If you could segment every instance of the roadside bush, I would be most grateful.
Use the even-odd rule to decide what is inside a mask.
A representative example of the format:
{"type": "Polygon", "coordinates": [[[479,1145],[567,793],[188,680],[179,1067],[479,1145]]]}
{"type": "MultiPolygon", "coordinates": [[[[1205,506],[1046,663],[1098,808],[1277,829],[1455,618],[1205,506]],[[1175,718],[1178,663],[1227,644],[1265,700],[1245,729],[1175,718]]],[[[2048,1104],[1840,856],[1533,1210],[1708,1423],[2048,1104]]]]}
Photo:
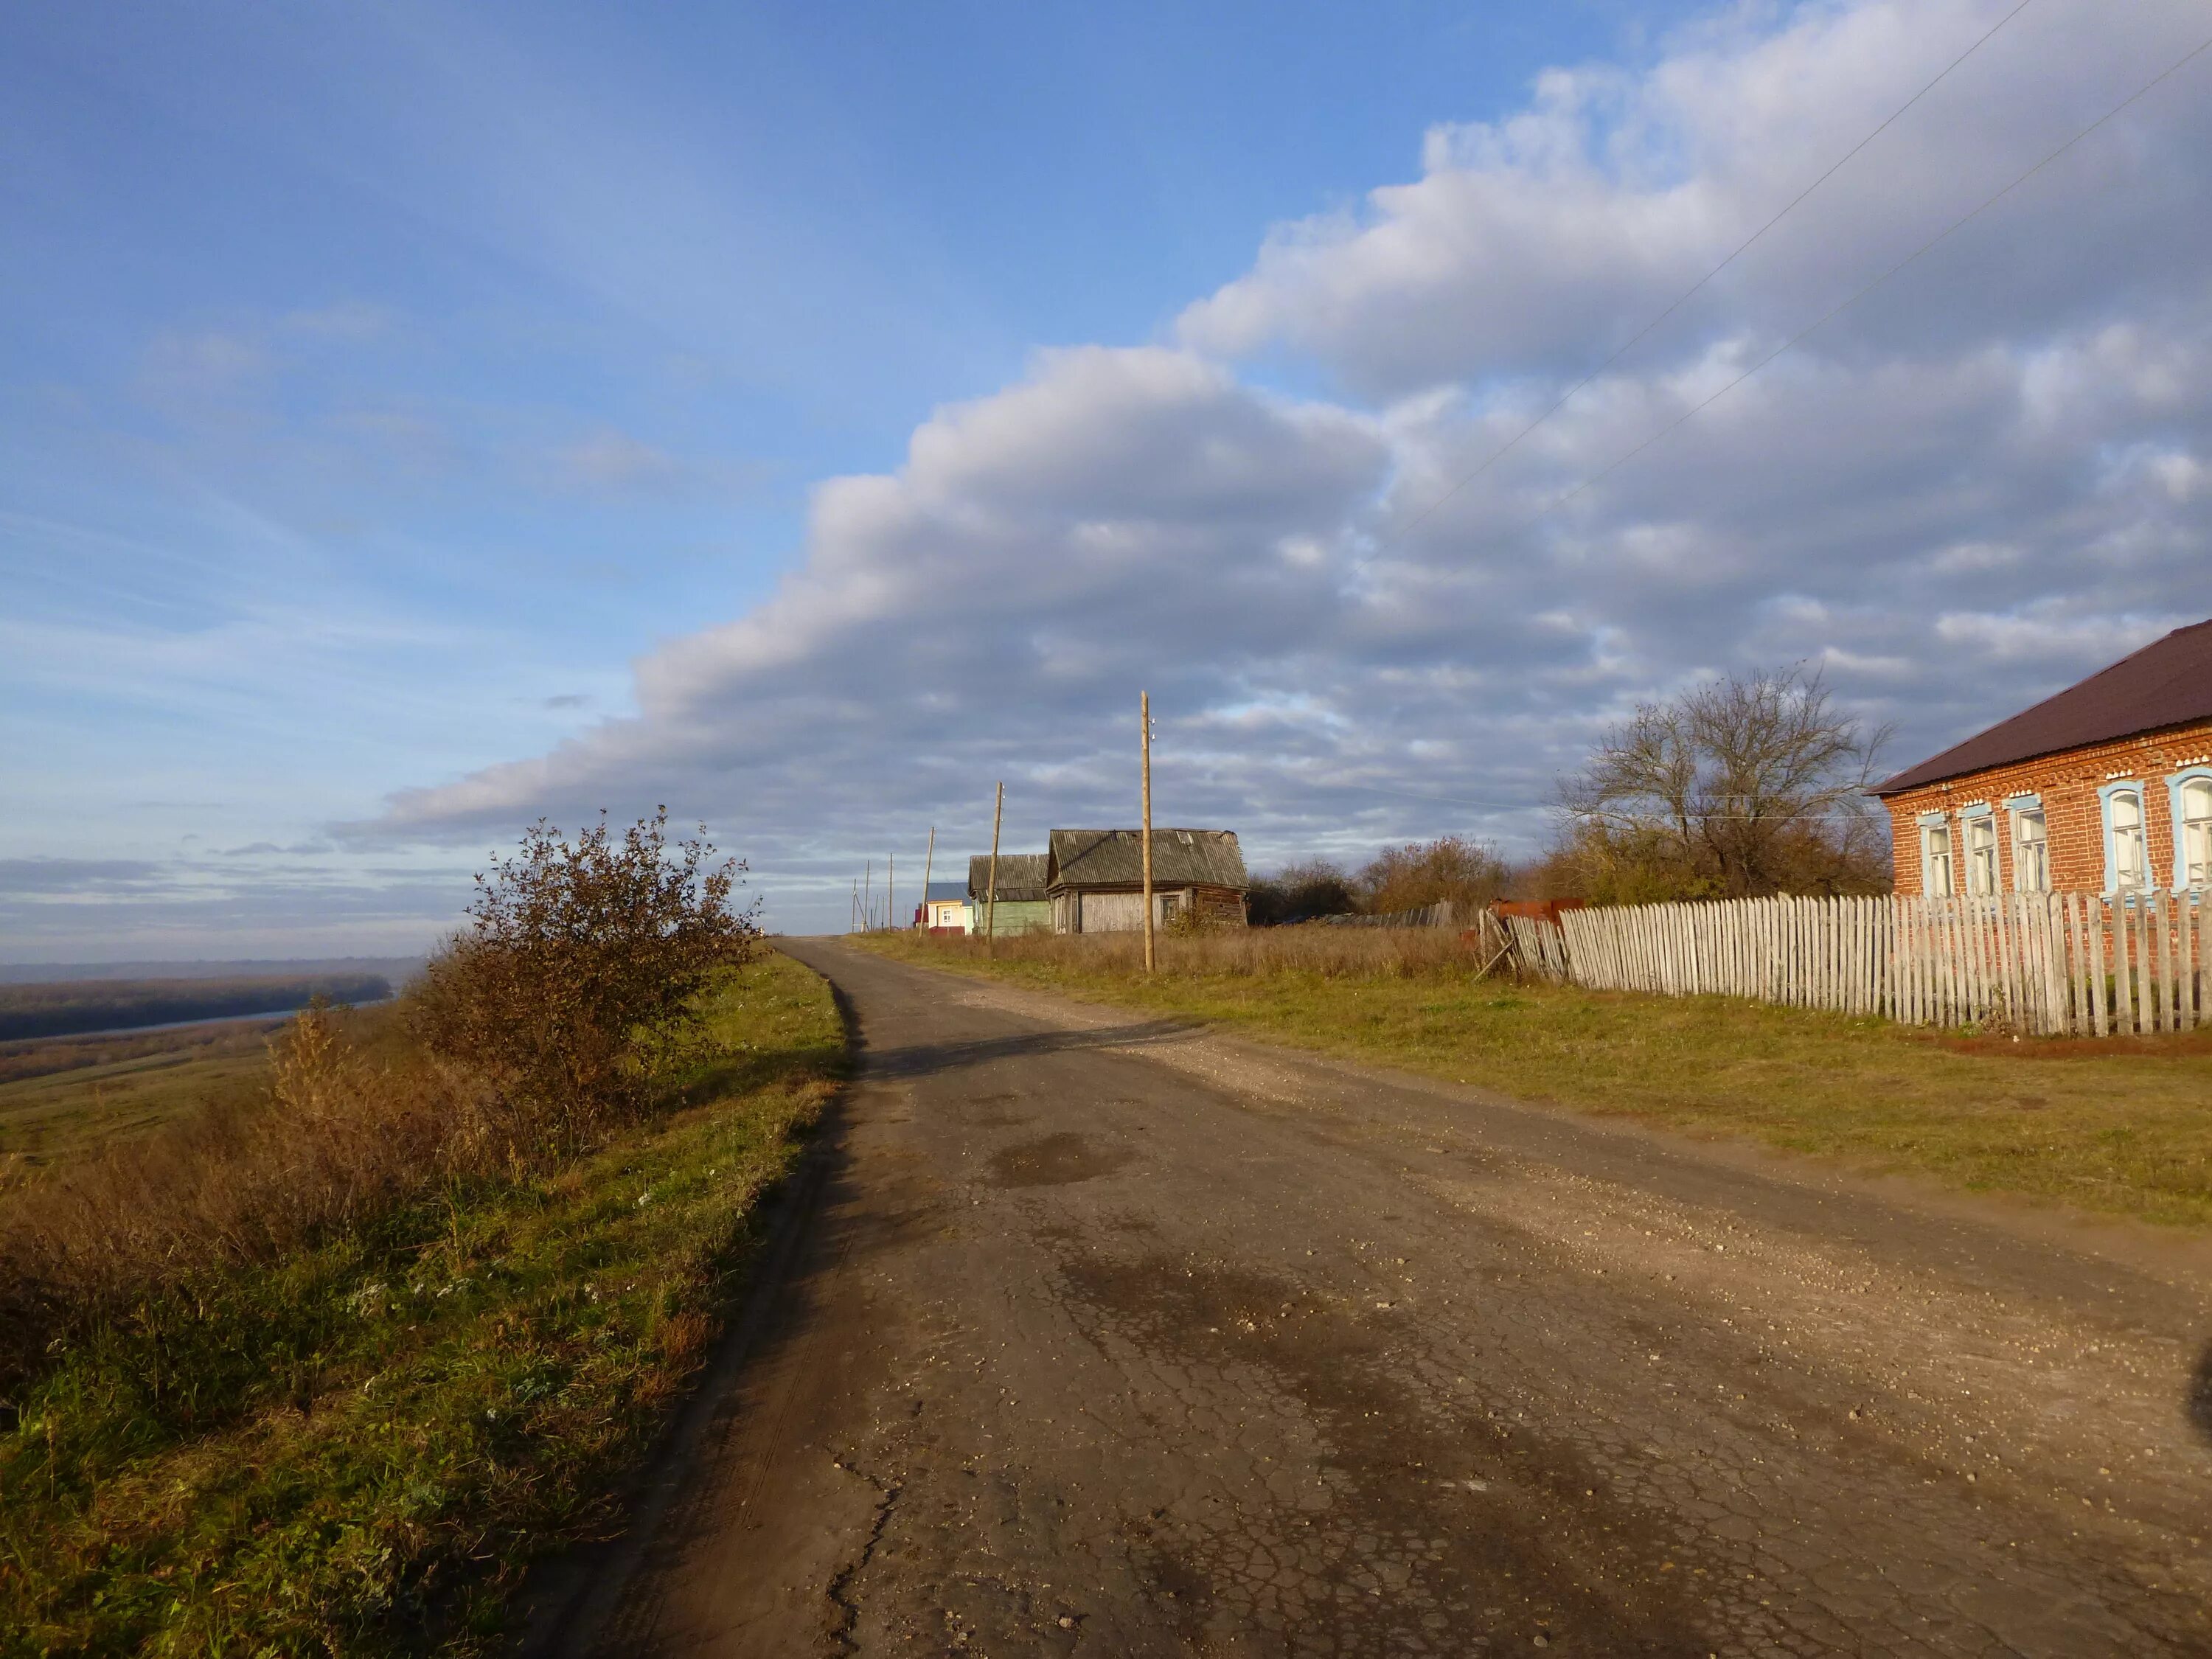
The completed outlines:
{"type": "Polygon", "coordinates": [[[604,820],[571,842],[542,819],[525,835],[520,854],[478,876],[471,924],[432,962],[410,1000],[410,1022],[431,1053],[483,1071],[501,1091],[530,1103],[571,1146],[582,1146],[602,1115],[635,1111],[668,1071],[695,1054],[703,1028],[698,998],[714,971],[748,961],[759,939],[753,914],[731,906],[740,864],[709,865],[714,848],[699,837],[669,845],[664,807],[615,838],[604,820]]]}

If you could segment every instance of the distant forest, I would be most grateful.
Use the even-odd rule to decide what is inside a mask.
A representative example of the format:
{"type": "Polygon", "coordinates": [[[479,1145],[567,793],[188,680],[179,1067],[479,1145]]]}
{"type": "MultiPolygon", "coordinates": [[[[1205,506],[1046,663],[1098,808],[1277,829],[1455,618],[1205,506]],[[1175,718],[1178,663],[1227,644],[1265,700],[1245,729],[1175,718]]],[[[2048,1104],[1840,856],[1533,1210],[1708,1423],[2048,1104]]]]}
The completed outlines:
{"type": "Polygon", "coordinates": [[[0,1040],[51,1037],[183,1021],[281,1012],[303,1006],[318,994],[338,1003],[362,1004],[381,1000],[392,995],[391,981],[379,973],[338,973],[131,981],[94,980],[53,983],[0,984],[0,1040]]]}

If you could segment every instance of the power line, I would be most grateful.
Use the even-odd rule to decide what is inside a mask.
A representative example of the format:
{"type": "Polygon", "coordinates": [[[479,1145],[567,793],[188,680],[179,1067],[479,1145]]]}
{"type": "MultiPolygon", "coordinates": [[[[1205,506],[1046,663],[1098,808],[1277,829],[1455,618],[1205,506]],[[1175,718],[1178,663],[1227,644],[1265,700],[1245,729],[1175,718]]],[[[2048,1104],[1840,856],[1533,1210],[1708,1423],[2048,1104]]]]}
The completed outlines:
{"type": "Polygon", "coordinates": [[[1522,527],[1526,531],[1618,469],[1721,398],[1875,289],[1929,252],[2122,112],[2212,46],[2212,39],[2207,39],[1972,209],[1787,339],[1747,369],[1599,471],[1551,501],[1522,527]]]}
{"type": "MultiPolygon", "coordinates": [[[[1322,785],[1322,788],[1370,795],[1382,795],[1473,809],[1489,814],[1552,811],[1557,803],[1540,801],[1506,802],[1486,801],[1419,793],[1367,783],[1337,782],[1322,785]]],[[[1827,819],[1851,820],[1870,816],[1870,812],[1847,809],[1830,811],[1802,811],[1763,815],[1703,811],[1691,815],[1699,821],[1772,821],[1784,816],[1794,820],[1827,819]]]]}
{"type": "Polygon", "coordinates": [[[1917,104],[2034,1],[2021,1],[1881,122],[1723,258],[1501,447],[1455,483],[1398,532],[1401,540],[1520,444],[1702,289],[1917,104]]]}

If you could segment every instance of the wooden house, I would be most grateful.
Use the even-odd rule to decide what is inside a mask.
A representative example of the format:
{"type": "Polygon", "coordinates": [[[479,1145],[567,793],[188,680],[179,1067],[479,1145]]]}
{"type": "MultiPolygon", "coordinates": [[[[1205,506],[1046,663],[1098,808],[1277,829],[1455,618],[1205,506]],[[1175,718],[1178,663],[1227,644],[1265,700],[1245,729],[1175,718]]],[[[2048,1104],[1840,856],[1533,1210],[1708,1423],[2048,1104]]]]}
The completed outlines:
{"type": "Polygon", "coordinates": [[[956,881],[931,881],[923,903],[918,908],[915,925],[935,934],[963,934],[974,932],[974,911],[969,902],[964,884],[956,881]]]}
{"type": "Polygon", "coordinates": [[[996,902],[994,910],[988,905],[992,859],[988,854],[971,856],[966,891],[973,916],[971,931],[980,934],[990,925],[1000,938],[1050,929],[1051,913],[1046,892],[1045,874],[1047,854],[1000,853],[997,860],[996,902]]]}
{"type": "Polygon", "coordinates": [[[1876,787],[1892,817],[1898,892],[1936,896],[2058,891],[2123,896],[2162,889],[2212,890],[2212,620],[2176,630],[2110,667],[1876,787]]]}
{"type": "MultiPolygon", "coordinates": [[[[1050,834],[1045,874],[1052,929],[1061,933],[1139,931],[1143,926],[1142,832],[1132,830],[1054,830],[1050,834]]],[[[1249,882],[1236,834],[1229,831],[1170,828],[1153,830],[1154,920],[1161,927],[1189,915],[1209,925],[1245,926],[1249,882]]]]}

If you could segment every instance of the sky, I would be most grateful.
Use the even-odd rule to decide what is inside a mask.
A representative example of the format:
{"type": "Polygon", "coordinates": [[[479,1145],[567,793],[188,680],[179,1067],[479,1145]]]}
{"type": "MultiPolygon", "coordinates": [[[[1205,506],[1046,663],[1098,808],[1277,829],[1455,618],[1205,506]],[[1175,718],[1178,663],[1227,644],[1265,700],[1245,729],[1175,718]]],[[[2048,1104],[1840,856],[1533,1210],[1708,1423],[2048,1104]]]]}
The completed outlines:
{"type": "Polygon", "coordinates": [[[1602,0],[1262,6],[86,6],[30,0],[0,15],[0,962],[411,954],[456,924],[475,872],[541,814],[562,826],[667,808],[741,858],[772,927],[841,929],[865,860],[916,898],[929,830],[948,868],[988,845],[994,784],[1006,782],[1006,845],[1135,818],[1137,691],[1152,695],[1158,821],[1237,830],[1254,867],[1456,832],[1526,856],[1550,835],[1554,783],[1637,704],[1734,670],[1806,665],[1909,764],[2212,609],[2212,51],[2198,0],[1691,5],[1602,0]]]}

